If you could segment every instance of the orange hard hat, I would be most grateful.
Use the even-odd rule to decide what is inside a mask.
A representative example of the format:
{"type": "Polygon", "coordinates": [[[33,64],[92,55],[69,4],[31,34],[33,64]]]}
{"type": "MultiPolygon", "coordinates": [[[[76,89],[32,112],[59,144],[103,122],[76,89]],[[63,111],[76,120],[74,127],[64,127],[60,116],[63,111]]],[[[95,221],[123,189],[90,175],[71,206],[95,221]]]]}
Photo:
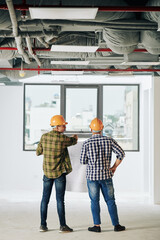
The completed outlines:
{"type": "Polygon", "coordinates": [[[98,132],[99,131],[100,132],[103,128],[104,127],[102,121],[100,119],[96,118],[94,118],[91,122],[90,127],[93,131],[97,131],[98,132]]]}
{"type": "Polygon", "coordinates": [[[50,125],[53,126],[61,125],[59,126],[64,125],[69,124],[66,122],[65,121],[62,115],[56,115],[52,117],[50,121],[50,125]]]}

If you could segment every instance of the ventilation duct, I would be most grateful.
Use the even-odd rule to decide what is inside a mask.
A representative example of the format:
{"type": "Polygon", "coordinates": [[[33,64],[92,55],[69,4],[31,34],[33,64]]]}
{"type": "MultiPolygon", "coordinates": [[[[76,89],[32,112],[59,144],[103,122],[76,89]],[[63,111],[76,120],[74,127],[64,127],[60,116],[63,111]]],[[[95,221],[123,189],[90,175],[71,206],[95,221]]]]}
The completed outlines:
{"type": "Polygon", "coordinates": [[[105,29],[103,35],[107,45],[112,51],[118,54],[130,53],[134,51],[134,50],[137,46],[139,42],[139,32],[125,31],[118,30],[120,31],[118,31],[109,29],[105,29]]]}
{"type": "MultiPolygon", "coordinates": [[[[144,31],[142,32],[141,33],[141,41],[142,43],[149,53],[154,54],[160,54],[160,32],[154,31],[144,31]]],[[[146,12],[142,14],[142,18],[149,20],[149,21],[158,23],[158,22],[160,18],[160,12],[156,12],[152,11],[154,12],[146,12]]],[[[158,0],[150,0],[147,2],[147,6],[160,6],[160,1],[158,0]]],[[[158,26],[157,29],[158,31],[158,26]]]]}
{"type": "MultiPolygon", "coordinates": [[[[146,19],[152,22],[157,22],[158,24],[158,20],[160,16],[160,12],[157,12],[154,11],[150,12],[145,12],[142,14],[142,18],[146,19]]],[[[160,1],[158,0],[148,0],[147,4],[145,5],[148,6],[154,6],[159,7],[160,5],[160,1]]]]}
{"type": "Polygon", "coordinates": [[[154,31],[145,31],[141,32],[141,42],[148,52],[152,54],[160,54],[160,32],[154,31]]]}

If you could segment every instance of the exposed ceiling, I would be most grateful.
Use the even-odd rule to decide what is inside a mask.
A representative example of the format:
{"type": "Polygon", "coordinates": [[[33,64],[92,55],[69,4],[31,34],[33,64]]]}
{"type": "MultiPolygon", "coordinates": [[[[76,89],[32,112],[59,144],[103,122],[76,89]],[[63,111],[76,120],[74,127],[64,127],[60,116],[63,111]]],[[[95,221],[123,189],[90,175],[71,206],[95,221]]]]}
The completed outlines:
{"type": "Polygon", "coordinates": [[[127,0],[123,1],[115,0],[81,0],[77,1],[71,0],[43,0],[39,1],[23,0],[7,0],[5,1],[0,1],[0,83],[4,83],[7,85],[12,85],[19,84],[19,79],[23,78],[25,73],[25,78],[41,74],[56,74],[56,72],[74,71],[83,72],[83,74],[106,74],[109,72],[131,71],[142,72],[155,72],[160,73],[160,63],[159,59],[160,49],[160,24],[158,21],[160,14],[160,0],[149,0],[137,1],[127,0]],[[36,16],[34,16],[35,11],[38,11],[36,16]],[[54,49],[58,46],[61,49],[54,49]],[[57,10],[54,12],[49,12],[53,10],[57,10]],[[69,51],[66,47],[69,47],[69,51]]]}

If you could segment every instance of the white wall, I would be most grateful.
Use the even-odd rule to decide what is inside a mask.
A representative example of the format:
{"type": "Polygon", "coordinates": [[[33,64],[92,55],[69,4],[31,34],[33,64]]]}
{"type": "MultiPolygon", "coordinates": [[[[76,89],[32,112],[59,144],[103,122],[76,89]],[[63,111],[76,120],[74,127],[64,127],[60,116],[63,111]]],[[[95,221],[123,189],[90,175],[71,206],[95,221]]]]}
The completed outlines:
{"type": "Polygon", "coordinates": [[[36,157],[35,152],[24,152],[23,149],[23,87],[19,87],[1,86],[0,89],[0,166],[1,170],[0,179],[0,192],[6,196],[12,197],[16,191],[21,191],[23,195],[23,191],[28,191],[30,195],[31,193],[40,189],[41,185],[41,179],[42,175],[41,170],[42,166],[42,160],[36,157]]]}
{"type": "MultiPolygon", "coordinates": [[[[39,194],[42,188],[42,178],[43,174],[42,169],[42,157],[37,157],[34,151],[23,151],[23,87],[19,86],[0,86],[0,165],[1,169],[0,180],[0,190],[1,192],[0,197],[7,196],[6,193],[13,193],[19,191],[24,195],[24,198],[32,197],[36,192],[39,194]],[[29,196],[25,196],[26,192],[29,196]]],[[[143,194],[148,192],[149,187],[145,180],[149,176],[146,173],[147,163],[144,169],[144,148],[148,143],[144,144],[144,140],[143,136],[144,132],[144,122],[142,116],[148,112],[144,111],[145,103],[143,99],[144,97],[143,92],[144,88],[141,80],[138,81],[141,82],[141,97],[140,112],[141,116],[140,127],[140,145],[141,147],[139,152],[127,152],[124,160],[117,170],[114,181],[117,194],[122,193],[143,194]]],[[[81,146],[80,142],[74,149],[74,145],[69,149],[74,171],[69,175],[68,181],[71,182],[71,176],[75,177],[75,183],[77,178],[82,179],[84,178],[84,170],[79,171],[76,167],[75,161],[79,161],[79,155],[81,146]]],[[[79,181],[78,184],[82,184],[79,181]]],[[[11,197],[11,194],[7,195],[11,197]]]]}

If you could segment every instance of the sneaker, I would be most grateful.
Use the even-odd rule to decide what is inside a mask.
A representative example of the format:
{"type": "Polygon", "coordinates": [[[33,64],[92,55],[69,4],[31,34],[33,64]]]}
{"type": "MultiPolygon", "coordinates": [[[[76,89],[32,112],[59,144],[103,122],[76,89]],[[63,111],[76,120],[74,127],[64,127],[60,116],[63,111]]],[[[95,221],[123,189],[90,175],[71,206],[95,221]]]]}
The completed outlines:
{"type": "Polygon", "coordinates": [[[94,227],[90,227],[89,226],[88,231],[97,232],[101,232],[101,227],[99,226],[92,226],[94,227]]]}
{"type": "Polygon", "coordinates": [[[48,231],[48,228],[45,226],[41,225],[40,228],[39,232],[40,230],[40,232],[44,232],[48,231]]]}
{"type": "Polygon", "coordinates": [[[65,225],[66,226],[60,226],[60,228],[59,232],[65,232],[63,233],[68,232],[73,232],[73,228],[72,230],[69,226],[65,225]]]}
{"type": "Polygon", "coordinates": [[[124,231],[125,230],[125,226],[121,226],[119,223],[118,225],[114,226],[114,231],[118,232],[119,231],[124,231]]]}

